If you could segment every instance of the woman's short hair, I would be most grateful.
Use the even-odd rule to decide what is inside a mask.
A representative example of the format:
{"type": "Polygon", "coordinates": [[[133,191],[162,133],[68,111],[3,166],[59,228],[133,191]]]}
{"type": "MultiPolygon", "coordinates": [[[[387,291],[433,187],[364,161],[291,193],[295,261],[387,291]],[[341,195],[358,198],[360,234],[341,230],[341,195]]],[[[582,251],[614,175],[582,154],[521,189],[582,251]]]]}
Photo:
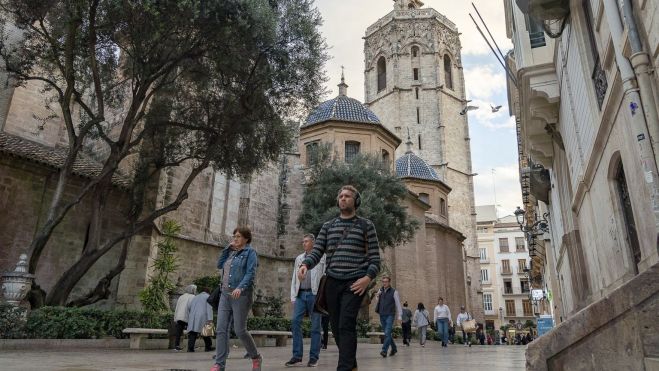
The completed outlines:
{"type": "Polygon", "coordinates": [[[251,229],[247,226],[238,226],[233,230],[232,234],[236,235],[235,234],[236,232],[240,233],[240,235],[246,239],[247,239],[247,243],[251,243],[252,238],[251,229]]]}

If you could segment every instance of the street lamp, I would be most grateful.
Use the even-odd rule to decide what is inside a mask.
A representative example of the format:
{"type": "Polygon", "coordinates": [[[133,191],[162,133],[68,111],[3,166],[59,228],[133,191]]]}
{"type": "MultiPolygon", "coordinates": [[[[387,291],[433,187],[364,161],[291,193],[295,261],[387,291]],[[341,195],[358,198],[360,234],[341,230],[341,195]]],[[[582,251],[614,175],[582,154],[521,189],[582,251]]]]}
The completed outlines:
{"type": "Polygon", "coordinates": [[[525,233],[527,239],[529,251],[529,255],[532,259],[535,255],[536,247],[536,242],[535,237],[545,233],[549,232],[549,223],[547,219],[549,215],[548,212],[543,214],[541,219],[537,221],[537,215],[534,215],[533,222],[530,226],[526,213],[527,212],[518,206],[514,212],[516,219],[521,231],[525,233]]]}

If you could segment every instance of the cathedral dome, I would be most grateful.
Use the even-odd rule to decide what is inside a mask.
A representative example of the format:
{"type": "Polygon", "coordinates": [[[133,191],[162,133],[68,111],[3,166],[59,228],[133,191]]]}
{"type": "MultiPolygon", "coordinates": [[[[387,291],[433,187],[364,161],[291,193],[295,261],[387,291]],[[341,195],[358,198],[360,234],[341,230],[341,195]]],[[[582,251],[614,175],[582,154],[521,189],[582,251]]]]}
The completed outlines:
{"type": "Polygon", "coordinates": [[[335,121],[352,122],[372,124],[381,124],[377,116],[369,109],[357,100],[343,95],[340,95],[335,98],[321,103],[308,117],[304,126],[311,125],[331,120],[335,121]]]}
{"type": "Polygon", "coordinates": [[[441,181],[435,170],[421,158],[410,151],[409,151],[396,160],[395,167],[397,176],[403,178],[413,178],[436,181],[441,181]]]}

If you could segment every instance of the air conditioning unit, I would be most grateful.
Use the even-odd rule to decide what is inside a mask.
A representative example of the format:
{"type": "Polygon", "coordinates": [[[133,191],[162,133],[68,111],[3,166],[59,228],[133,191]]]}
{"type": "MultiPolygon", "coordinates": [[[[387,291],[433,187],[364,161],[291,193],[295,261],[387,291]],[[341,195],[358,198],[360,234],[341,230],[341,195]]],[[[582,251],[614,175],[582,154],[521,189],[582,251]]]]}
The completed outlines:
{"type": "Polygon", "coordinates": [[[570,4],[569,0],[516,0],[517,5],[523,13],[527,14],[538,21],[545,21],[562,19],[570,13],[570,4]]]}

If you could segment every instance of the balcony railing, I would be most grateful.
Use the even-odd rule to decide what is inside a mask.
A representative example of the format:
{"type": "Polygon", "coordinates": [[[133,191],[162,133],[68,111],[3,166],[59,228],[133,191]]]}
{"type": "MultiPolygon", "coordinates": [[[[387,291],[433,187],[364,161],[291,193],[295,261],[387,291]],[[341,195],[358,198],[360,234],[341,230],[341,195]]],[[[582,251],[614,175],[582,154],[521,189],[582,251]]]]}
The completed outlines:
{"type": "Polygon", "coordinates": [[[528,295],[529,293],[529,291],[524,291],[519,287],[515,287],[511,288],[507,287],[504,287],[503,294],[504,295],[528,295]]]}
{"type": "Polygon", "coordinates": [[[502,267],[499,269],[499,273],[502,275],[511,275],[515,272],[514,271],[513,267],[507,267],[509,268],[502,267]]]}

